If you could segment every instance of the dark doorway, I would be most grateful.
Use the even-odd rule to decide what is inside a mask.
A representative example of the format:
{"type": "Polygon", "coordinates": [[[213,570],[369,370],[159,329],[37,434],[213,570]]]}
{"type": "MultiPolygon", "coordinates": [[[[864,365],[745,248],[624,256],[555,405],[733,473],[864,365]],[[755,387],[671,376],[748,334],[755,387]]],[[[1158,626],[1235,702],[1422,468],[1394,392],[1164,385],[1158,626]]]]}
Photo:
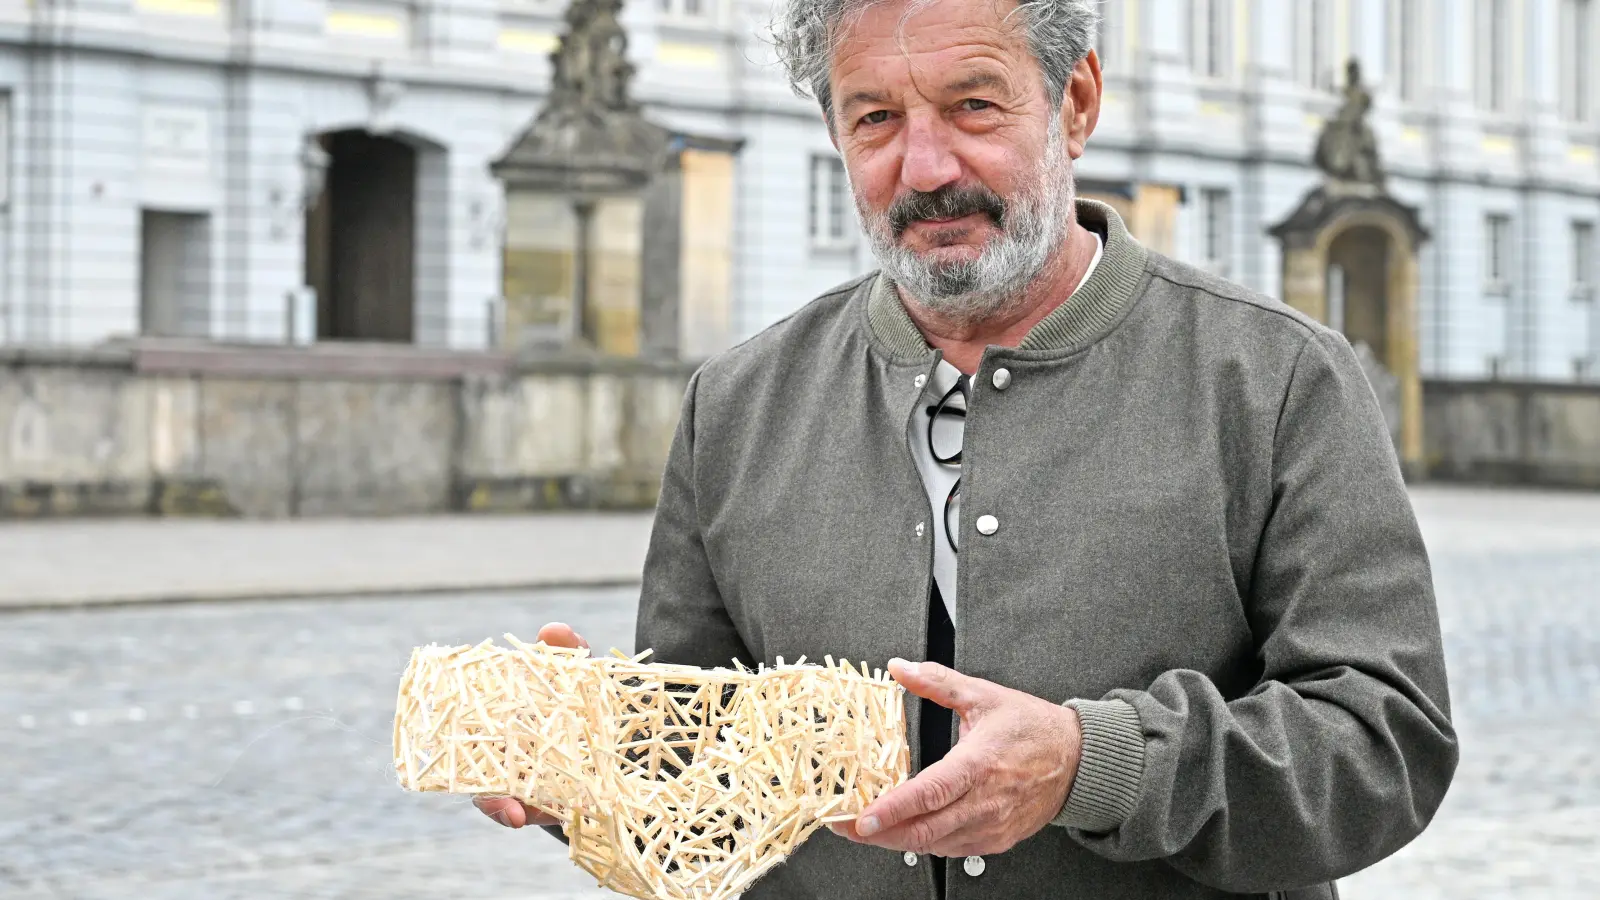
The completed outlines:
{"type": "Polygon", "coordinates": [[[414,341],[416,209],[418,165],[416,149],[400,141],[360,131],[343,131],[320,136],[319,143],[330,157],[323,193],[307,214],[305,281],[317,294],[317,337],[322,340],[414,341]]]}
{"type": "Polygon", "coordinates": [[[1329,325],[1344,333],[1352,345],[1365,342],[1379,362],[1389,366],[1387,335],[1389,307],[1388,292],[1390,277],[1389,236],[1379,228],[1355,227],[1341,234],[1331,243],[1328,255],[1330,275],[1329,284],[1329,325]]]}

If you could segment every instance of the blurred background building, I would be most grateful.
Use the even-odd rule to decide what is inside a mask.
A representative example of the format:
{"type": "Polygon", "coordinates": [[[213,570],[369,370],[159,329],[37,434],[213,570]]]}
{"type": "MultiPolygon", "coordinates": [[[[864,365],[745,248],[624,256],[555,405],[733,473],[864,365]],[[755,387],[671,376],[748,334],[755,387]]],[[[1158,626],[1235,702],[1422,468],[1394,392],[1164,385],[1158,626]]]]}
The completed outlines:
{"type": "MultiPolygon", "coordinates": [[[[0,516],[224,510],[265,516],[649,504],[692,365],[786,316],[822,291],[872,268],[839,159],[812,103],[792,95],[766,39],[770,0],[0,0],[0,372],[0,516]]],[[[1600,214],[1600,0],[1103,0],[1104,112],[1078,173],[1080,192],[1115,205],[1145,244],[1291,303],[1344,332],[1359,349],[1410,476],[1600,486],[1600,322],[1594,249],[1600,214]]]]}
{"type": "MultiPolygon", "coordinates": [[[[489,170],[541,102],[565,6],[563,0],[0,0],[0,81],[6,174],[0,232],[0,337],[11,343],[89,343],[117,334],[183,335],[235,340],[372,339],[471,349],[494,339],[502,282],[503,191],[489,170]],[[385,285],[381,304],[339,288],[356,280],[385,285]]],[[[1280,251],[1264,234],[1317,179],[1309,158],[1318,127],[1336,108],[1344,60],[1358,57],[1375,94],[1374,124],[1397,198],[1416,206],[1433,237],[1421,256],[1419,328],[1423,372],[1430,377],[1600,378],[1600,316],[1595,313],[1593,248],[1600,211],[1600,107],[1593,0],[1107,0],[1099,47],[1107,73],[1105,115],[1080,171],[1085,191],[1118,202],[1146,243],[1273,295],[1280,291],[1280,251]]],[[[631,0],[622,13],[638,75],[634,89],[655,121],[693,134],[741,142],[727,173],[703,173],[696,234],[712,234],[693,292],[700,311],[686,319],[684,353],[703,356],[764,327],[827,287],[869,268],[840,168],[812,104],[791,97],[760,34],[772,13],[770,0],[631,0]]]]}

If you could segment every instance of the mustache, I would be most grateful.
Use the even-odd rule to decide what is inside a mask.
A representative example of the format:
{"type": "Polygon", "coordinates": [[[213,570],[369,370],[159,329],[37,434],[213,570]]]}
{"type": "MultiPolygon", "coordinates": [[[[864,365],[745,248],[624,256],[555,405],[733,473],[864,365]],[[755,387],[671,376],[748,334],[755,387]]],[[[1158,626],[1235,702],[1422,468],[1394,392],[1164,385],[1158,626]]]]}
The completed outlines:
{"type": "Polygon", "coordinates": [[[948,185],[931,192],[912,192],[896,200],[888,211],[888,218],[895,237],[899,237],[910,224],[920,220],[957,218],[980,213],[988,216],[997,226],[1004,227],[1007,205],[1003,198],[986,188],[975,186],[948,185]]]}

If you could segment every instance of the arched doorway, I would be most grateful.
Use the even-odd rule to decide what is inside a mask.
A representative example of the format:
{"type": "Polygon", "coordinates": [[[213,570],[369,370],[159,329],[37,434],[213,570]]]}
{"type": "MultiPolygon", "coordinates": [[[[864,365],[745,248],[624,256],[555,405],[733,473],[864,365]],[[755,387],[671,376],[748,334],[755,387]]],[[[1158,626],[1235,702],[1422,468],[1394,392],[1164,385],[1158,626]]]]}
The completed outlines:
{"type": "Polygon", "coordinates": [[[329,159],[319,200],[308,210],[305,232],[305,282],[317,295],[317,338],[323,340],[414,342],[415,328],[418,153],[412,146],[394,138],[351,129],[322,135],[316,140],[329,159]]]}
{"type": "Polygon", "coordinates": [[[1328,324],[1346,335],[1352,345],[1365,344],[1377,360],[1388,362],[1389,328],[1390,237],[1383,230],[1368,226],[1356,226],[1339,233],[1328,246],[1328,263],[1330,278],[1328,324]]]}
{"type": "Polygon", "coordinates": [[[1388,421],[1400,460],[1410,476],[1423,472],[1421,382],[1416,329],[1419,249],[1428,236],[1415,211],[1385,194],[1330,190],[1325,186],[1312,190],[1288,219],[1268,230],[1283,243],[1283,300],[1293,307],[1345,334],[1359,355],[1388,421]]]}

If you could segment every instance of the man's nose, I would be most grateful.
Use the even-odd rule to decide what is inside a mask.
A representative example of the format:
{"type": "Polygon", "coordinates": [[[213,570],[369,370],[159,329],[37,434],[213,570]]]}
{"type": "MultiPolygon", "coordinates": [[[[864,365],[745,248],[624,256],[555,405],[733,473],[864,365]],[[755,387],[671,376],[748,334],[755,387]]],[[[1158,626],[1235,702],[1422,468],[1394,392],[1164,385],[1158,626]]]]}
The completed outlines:
{"type": "Polygon", "coordinates": [[[961,175],[960,162],[952,151],[948,126],[935,118],[914,121],[908,123],[905,133],[906,146],[902,166],[901,181],[910,189],[925,193],[929,193],[959,180],[961,175]]]}

